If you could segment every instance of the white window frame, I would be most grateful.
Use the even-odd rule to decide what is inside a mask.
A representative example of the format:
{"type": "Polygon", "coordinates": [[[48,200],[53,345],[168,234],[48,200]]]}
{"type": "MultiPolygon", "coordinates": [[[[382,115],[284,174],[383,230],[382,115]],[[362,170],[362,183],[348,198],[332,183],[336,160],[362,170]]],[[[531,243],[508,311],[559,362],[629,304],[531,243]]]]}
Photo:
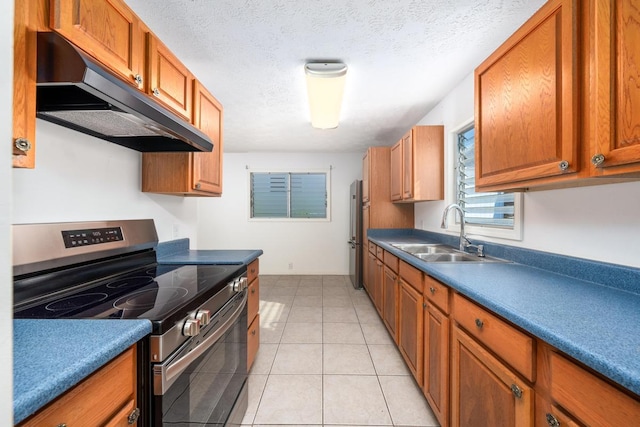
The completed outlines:
{"type": "MultiPolygon", "coordinates": [[[[465,233],[468,235],[521,241],[523,234],[523,209],[524,197],[522,192],[516,192],[514,195],[514,224],[513,229],[465,224],[465,233]]],[[[473,116],[454,128],[449,133],[447,143],[448,160],[446,169],[450,172],[448,176],[448,190],[445,196],[446,205],[453,203],[457,203],[457,153],[458,135],[476,124],[473,116]]],[[[458,233],[460,232],[460,227],[459,216],[457,212],[448,214],[454,216],[456,221],[449,220],[447,231],[458,233]]]]}
{"type": "Polygon", "coordinates": [[[325,169],[285,169],[281,168],[257,169],[247,169],[247,186],[248,192],[247,217],[250,222],[331,222],[331,168],[325,169]],[[251,173],[290,173],[294,174],[299,173],[324,173],[326,177],[326,192],[327,196],[326,201],[327,205],[326,218],[255,218],[251,216],[251,173]]]}

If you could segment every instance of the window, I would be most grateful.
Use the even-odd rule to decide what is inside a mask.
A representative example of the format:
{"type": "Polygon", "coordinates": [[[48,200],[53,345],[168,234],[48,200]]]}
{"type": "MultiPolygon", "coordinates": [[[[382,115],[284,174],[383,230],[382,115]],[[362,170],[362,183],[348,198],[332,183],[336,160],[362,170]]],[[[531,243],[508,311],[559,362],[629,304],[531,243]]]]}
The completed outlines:
{"type": "Polygon", "coordinates": [[[296,219],[328,219],[328,174],[324,172],[306,172],[302,173],[282,172],[250,172],[250,218],[275,219],[289,218],[296,219]]]}
{"type": "Polygon", "coordinates": [[[521,222],[520,217],[522,198],[521,193],[485,192],[475,193],[475,131],[473,124],[462,128],[456,135],[455,166],[456,192],[455,199],[465,213],[465,226],[468,232],[475,234],[516,239],[521,239],[521,222]]]}

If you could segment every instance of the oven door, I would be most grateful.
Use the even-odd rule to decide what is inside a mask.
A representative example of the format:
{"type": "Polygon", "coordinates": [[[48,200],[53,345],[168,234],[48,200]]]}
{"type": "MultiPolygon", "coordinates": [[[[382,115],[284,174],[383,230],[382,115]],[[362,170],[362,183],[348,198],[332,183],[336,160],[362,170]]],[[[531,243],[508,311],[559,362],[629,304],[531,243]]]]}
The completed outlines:
{"type": "Polygon", "coordinates": [[[152,416],[154,426],[214,426],[239,425],[246,411],[248,401],[247,382],[247,298],[246,290],[238,294],[211,319],[211,327],[186,343],[163,363],[152,365],[153,383],[152,416]]]}

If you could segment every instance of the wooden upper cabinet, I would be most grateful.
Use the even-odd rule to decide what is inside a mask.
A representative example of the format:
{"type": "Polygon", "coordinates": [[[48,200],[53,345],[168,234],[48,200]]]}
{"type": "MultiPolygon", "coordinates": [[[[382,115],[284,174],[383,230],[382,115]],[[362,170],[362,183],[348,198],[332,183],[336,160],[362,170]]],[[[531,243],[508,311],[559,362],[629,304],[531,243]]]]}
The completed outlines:
{"type": "Polygon", "coordinates": [[[362,177],[363,177],[362,184],[362,202],[367,204],[370,200],[369,194],[370,180],[369,182],[370,161],[369,152],[368,150],[363,158],[363,162],[362,177]]]}
{"type": "Polygon", "coordinates": [[[167,47],[152,34],[148,32],[147,36],[149,67],[149,81],[148,92],[187,121],[191,122],[192,118],[192,111],[193,77],[191,73],[167,47]]]}
{"type": "Polygon", "coordinates": [[[402,148],[402,139],[392,146],[390,156],[391,160],[390,171],[391,201],[397,201],[402,200],[403,190],[403,184],[402,180],[403,174],[402,165],[403,167],[402,148]]]}
{"type": "Polygon", "coordinates": [[[140,90],[144,89],[145,60],[144,51],[144,34],[141,28],[139,18],[120,0],[51,0],[50,28],[57,32],[118,74],[126,81],[140,90]]]}
{"type": "Polygon", "coordinates": [[[212,139],[214,147],[212,152],[158,153],[142,153],[142,191],[147,192],[191,196],[220,196],[222,192],[223,136],[223,107],[198,81],[194,79],[193,88],[194,97],[193,124],[212,139]]]}
{"type": "Polygon", "coordinates": [[[222,106],[202,85],[199,81],[194,80],[193,94],[194,100],[193,115],[194,113],[194,125],[201,130],[211,138],[214,146],[212,152],[208,153],[193,153],[193,172],[192,189],[220,195],[222,191],[223,140],[223,110],[222,106]]]}
{"type": "Polygon", "coordinates": [[[415,126],[397,143],[391,148],[391,166],[390,170],[391,196],[392,201],[412,202],[434,200],[442,200],[444,196],[444,126],[415,126]]]}
{"type": "Polygon", "coordinates": [[[589,21],[591,32],[589,39],[591,43],[589,50],[592,54],[590,62],[592,76],[590,91],[593,98],[590,103],[592,153],[590,165],[592,176],[609,176],[624,173],[640,171],[640,87],[638,83],[640,79],[640,52],[637,48],[640,44],[640,10],[636,1],[628,0],[592,0],[589,21]]]}
{"type": "Polygon", "coordinates": [[[579,164],[577,125],[578,90],[579,86],[577,42],[577,13],[575,0],[550,0],[537,12],[498,49],[475,70],[476,188],[485,190],[519,188],[526,187],[541,179],[561,179],[560,175],[571,175],[578,170],[579,164]]]}
{"type": "Polygon", "coordinates": [[[13,167],[26,168],[35,168],[36,92],[36,44],[37,28],[35,20],[37,6],[34,1],[15,0],[14,13],[14,51],[13,94],[13,132],[12,137],[13,167]]]}

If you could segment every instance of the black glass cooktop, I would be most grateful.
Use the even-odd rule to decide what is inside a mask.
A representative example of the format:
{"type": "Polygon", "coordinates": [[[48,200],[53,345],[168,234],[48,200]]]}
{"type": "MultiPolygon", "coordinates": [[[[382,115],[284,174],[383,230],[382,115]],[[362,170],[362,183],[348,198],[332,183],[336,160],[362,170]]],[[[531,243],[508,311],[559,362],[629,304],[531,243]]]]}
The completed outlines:
{"type": "Polygon", "coordinates": [[[66,319],[77,318],[149,319],[156,324],[170,321],[176,316],[183,316],[217,293],[242,272],[244,266],[236,265],[157,265],[143,268],[125,274],[103,279],[78,287],[73,290],[44,297],[18,308],[14,313],[14,318],[66,319]]]}

